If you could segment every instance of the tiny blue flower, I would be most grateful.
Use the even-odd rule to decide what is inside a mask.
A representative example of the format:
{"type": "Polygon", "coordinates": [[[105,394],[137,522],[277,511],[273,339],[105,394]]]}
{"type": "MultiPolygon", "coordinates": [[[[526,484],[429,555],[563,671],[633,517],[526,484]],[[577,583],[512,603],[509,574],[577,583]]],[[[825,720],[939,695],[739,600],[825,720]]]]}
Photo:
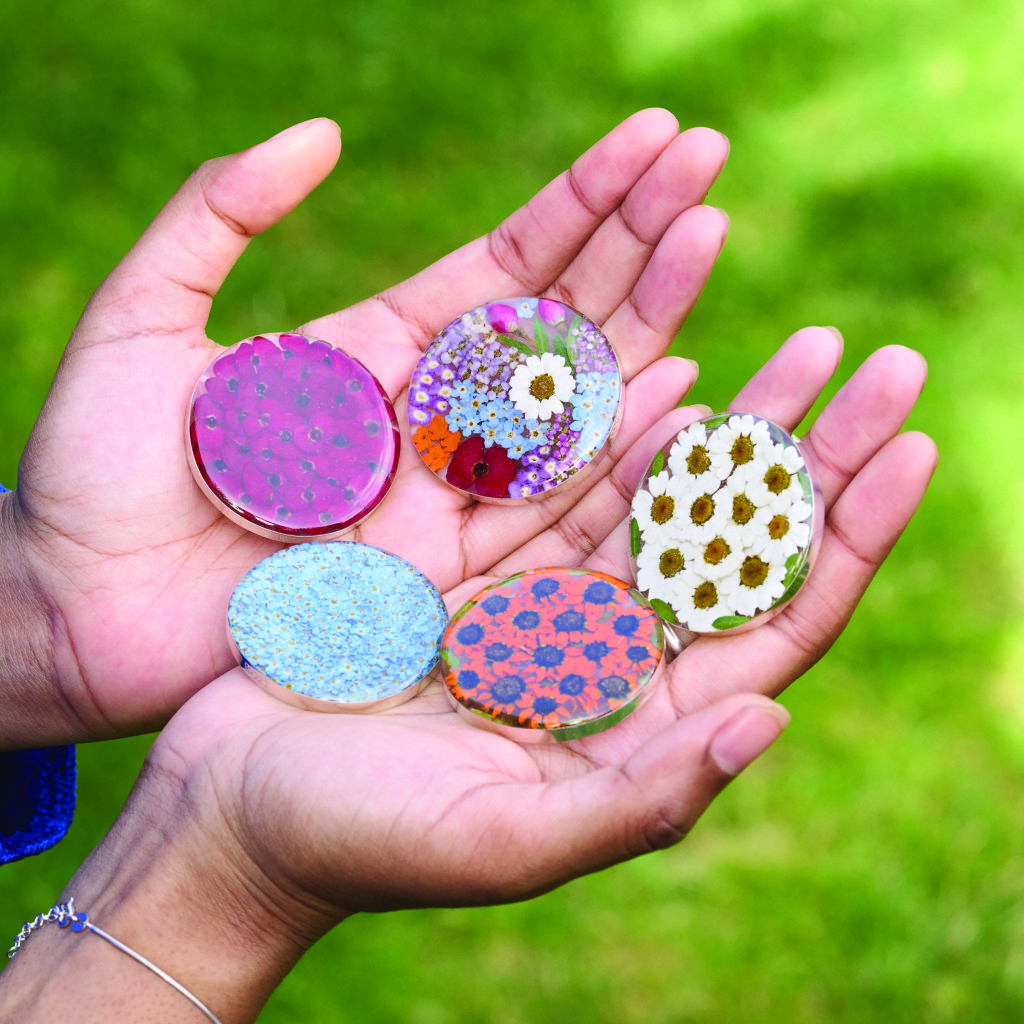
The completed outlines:
{"type": "Polygon", "coordinates": [[[602,659],[609,654],[610,650],[607,644],[603,641],[594,641],[584,646],[583,651],[584,658],[599,664],[602,659]]]}
{"type": "Polygon", "coordinates": [[[532,610],[525,610],[516,614],[513,620],[514,625],[521,629],[536,629],[540,622],[540,617],[538,613],[532,610]]]}
{"type": "Polygon", "coordinates": [[[458,675],[458,683],[461,688],[468,690],[476,689],[480,683],[479,675],[475,671],[469,670],[463,670],[458,675]]]}
{"type": "Polygon", "coordinates": [[[554,698],[543,696],[538,696],[533,703],[533,711],[537,714],[542,716],[550,714],[557,709],[557,702],[554,698]]]}

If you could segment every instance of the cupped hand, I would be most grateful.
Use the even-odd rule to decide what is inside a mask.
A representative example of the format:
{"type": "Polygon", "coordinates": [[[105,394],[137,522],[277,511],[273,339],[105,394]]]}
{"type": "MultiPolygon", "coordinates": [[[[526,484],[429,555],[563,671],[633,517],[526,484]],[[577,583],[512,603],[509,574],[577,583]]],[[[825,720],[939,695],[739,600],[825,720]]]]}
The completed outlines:
{"type": "MultiPolygon", "coordinates": [[[[245,877],[260,906],[311,937],[351,911],[501,902],[532,896],[580,875],[682,839],[719,790],[778,736],[788,717],[771,699],[809,667],[840,634],[873,575],[915,511],[935,465],[935,447],[924,434],[898,433],[924,382],[925,362],[915,353],[895,346],[874,353],[830,401],[802,442],[820,475],[828,514],[819,559],[806,583],[785,610],[768,623],[738,636],[699,638],[670,663],[653,696],[634,714],[604,733],[562,744],[525,745],[473,726],[452,711],[439,683],[392,712],[363,716],[308,713],[280,704],[235,669],[196,695],[170,722],[150,753],[150,769],[185,793],[190,816],[199,816],[208,847],[245,877]]],[[[542,565],[586,565],[629,579],[626,526],[631,493],[656,450],[698,413],[678,408],[645,433],[602,481],[553,525],[512,551],[493,571],[499,575],[542,565]]],[[[795,334],[739,394],[732,409],[765,415],[791,430],[800,422],[837,365],[841,346],[836,333],[813,327],[795,334]]],[[[445,595],[452,609],[489,579],[466,580],[445,595]]]]}
{"type": "MultiPolygon", "coordinates": [[[[247,151],[203,164],[187,181],[94,295],[75,330],[20,464],[17,491],[2,504],[10,604],[17,606],[18,643],[10,648],[7,676],[16,692],[0,732],[0,747],[72,741],[153,729],[232,662],[223,625],[229,595],[242,573],[279,546],[229,523],[199,493],[184,461],[184,421],[195,380],[219,350],[204,333],[212,298],[251,237],[276,223],[328,174],[340,153],[337,126],[318,118],[247,151]]],[[[495,230],[392,289],[302,328],[348,350],[376,374],[404,417],[404,392],[414,364],[435,333],[462,312],[488,300],[516,295],[549,295],[577,307],[601,324],[619,351],[628,385],[625,420],[605,466],[578,489],[540,505],[511,509],[480,506],[434,480],[406,439],[392,495],[353,536],[400,554],[422,568],[444,591],[476,576],[543,531],[607,473],[633,441],[687,392],[696,371],[687,361],[661,358],[712,269],[728,226],[722,212],[700,204],[727,156],[725,138],[704,128],[682,133],[666,111],[650,110],[627,119],[495,230]]],[[[291,326],[254,324],[252,334],[291,326]]]]}

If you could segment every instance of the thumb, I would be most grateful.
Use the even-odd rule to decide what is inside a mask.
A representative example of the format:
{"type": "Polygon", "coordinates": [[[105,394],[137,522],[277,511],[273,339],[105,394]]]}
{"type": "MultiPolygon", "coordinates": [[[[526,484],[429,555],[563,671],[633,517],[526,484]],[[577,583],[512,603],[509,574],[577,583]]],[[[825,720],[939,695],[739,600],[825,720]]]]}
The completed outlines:
{"type": "Polygon", "coordinates": [[[548,890],[572,878],[679,842],[725,785],[774,742],[789,722],[789,714],[783,707],[760,695],[740,694],[721,701],[697,713],[681,719],[647,742],[621,766],[608,766],[543,788],[531,815],[537,826],[530,848],[521,851],[522,874],[514,882],[525,896],[548,890]]]}
{"type": "Polygon", "coordinates": [[[302,201],[331,171],[340,153],[340,130],[330,119],[317,118],[292,127],[253,148],[205,162],[186,180],[95,294],[78,333],[87,344],[92,312],[103,311],[96,324],[105,336],[130,337],[141,330],[186,331],[205,328],[213,297],[252,236],[267,230],[302,201]]]}

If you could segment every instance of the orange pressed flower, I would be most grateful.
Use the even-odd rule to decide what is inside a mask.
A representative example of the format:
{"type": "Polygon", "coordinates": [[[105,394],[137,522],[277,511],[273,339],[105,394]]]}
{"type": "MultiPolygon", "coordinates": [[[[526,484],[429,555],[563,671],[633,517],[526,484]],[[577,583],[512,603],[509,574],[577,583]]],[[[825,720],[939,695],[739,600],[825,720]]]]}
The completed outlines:
{"type": "Polygon", "coordinates": [[[441,470],[448,462],[450,457],[461,441],[461,433],[450,431],[443,415],[434,415],[429,424],[419,427],[413,434],[413,443],[430,469],[436,472],[441,470]]]}

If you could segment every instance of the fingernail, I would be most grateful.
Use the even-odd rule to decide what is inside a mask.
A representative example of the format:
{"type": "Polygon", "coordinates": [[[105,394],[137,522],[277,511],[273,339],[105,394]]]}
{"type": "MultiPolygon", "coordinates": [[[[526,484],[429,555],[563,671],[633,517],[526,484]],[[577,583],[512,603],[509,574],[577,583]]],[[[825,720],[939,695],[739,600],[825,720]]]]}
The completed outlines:
{"type": "Polygon", "coordinates": [[[270,138],[275,139],[303,130],[311,124],[322,119],[316,117],[291,126],[278,133],[270,138]]]}
{"type": "Polygon", "coordinates": [[[687,403],[687,407],[698,413],[698,418],[705,418],[712,415],[713,411],[711,407],[705,404],[699,404],[687,403]]]}
{"type": "Polygon", "coordinates": [[[710,756],[724,773],[730,776],[736,776],[771,745],[778,737],[790,721],[790,715],[780,704],[759,704],[747,706],[732,716],[713,736],[709,749],[710,756]]]}
{"type": "Polygon", "coordinates": [[[828,331],[834,335],[841,344],[845,341],[841,332],[838,328],[833,326],[825,325],[824,329],[828,331]]]}
{"type": "Polygon", "coordinates": [[[730,219],[728,213],[723,209],[719,207],[713,206],[710,204],[705,204],[709,208],[717,211],[722,217],[724,221],[725,232],[727,232],[730,226],[730,219]]]}
{"type": "Polygon", "coordinates": [[[698,361],[684,357],[683,357],[693,368],[695,375],[699,375],[700,371],[700,365],[698,361]]]}

